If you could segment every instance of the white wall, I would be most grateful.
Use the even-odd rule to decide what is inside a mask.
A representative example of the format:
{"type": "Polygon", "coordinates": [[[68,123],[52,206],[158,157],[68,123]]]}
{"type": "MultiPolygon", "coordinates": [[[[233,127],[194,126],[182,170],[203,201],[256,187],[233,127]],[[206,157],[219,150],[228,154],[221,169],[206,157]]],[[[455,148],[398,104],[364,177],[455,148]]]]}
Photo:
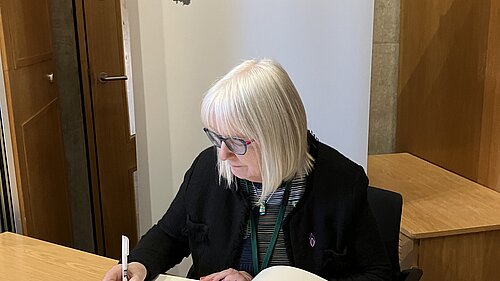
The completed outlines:
{"type": "MultiPolygon", "coordinates": [[[[134,89],[136,96],[136,116],[138,152],[139,186],[147,195],[140,195],[143,208],[147,208],[147,198],[151,200],[150,221],[156,222],[167,208],[181,182],[184,173],[200,150],[209,144],[201,130],[199,112],[202,95],[210,86],[214,80],[244,59],[255,57],[271,57],[281,62],[288,71],[304,101],[309,120],[309,126],[321,140],[336,148],[355,161],[366,167],[368,130],[369,93],[373,12],[373,0],[357,1],[323,0],[314,1],[282,0],[265,1],[261,0],[245,1],[223,0],[192,0],[188,7],[169,0],[130,0],[130,10],[137,9],[136,19],[131,15],[132,58],[134,73],[134,89]]],[[[141,222],[147,222],[149,218],[143,218],[141,209],[141,222]]]]}
{"type": "Polygon", "coordinates": [[[161,7],[164,1],[158,0],[141,1],[137,0],[128,0],[129,10],[130,36],[135,106],[138,176],[138,187],[139,193],[137,197],[139,212],[138,218],[140,233],[144,234],[147,229],[160,218],[167,208],[173,194],[172,181],[172,162],[170,158],[170,139],[166,87],[166,66],[164,62],[165,54],[162,19],[163,15],[161,7]]]}
{"type": "Polygon", "coordinates": [[[254,57],[269,56],[278,59],[288,71],[304,101],[309,121],[309,126],[321,140],[336,148],[366,168],[367,152],[368,124],[373,8],[373,1],[345,1],[335,0],[313,1],[261,1],[237,1],[243,3],[237,16],[241,25],[240,29],[242,42],[240,54],[244,57],[254,57]]]}

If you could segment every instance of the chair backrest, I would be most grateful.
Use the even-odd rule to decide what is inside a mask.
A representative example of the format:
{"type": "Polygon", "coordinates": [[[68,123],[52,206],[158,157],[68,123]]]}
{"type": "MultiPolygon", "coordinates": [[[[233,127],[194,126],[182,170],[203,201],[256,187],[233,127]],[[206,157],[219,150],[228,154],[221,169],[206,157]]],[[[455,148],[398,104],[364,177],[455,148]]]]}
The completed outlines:
{"type": "Polygon", "coordinates": [[[401,195],[397,193],[373,187],[369,187],[367,193],[368,201],[378,226],[379,232],[386,249],[389,258],[393,268],[393,280],[398,280],[400,274],[399,253],[399,238],[401,218],[402,206],[403,200],[401,195]]]}

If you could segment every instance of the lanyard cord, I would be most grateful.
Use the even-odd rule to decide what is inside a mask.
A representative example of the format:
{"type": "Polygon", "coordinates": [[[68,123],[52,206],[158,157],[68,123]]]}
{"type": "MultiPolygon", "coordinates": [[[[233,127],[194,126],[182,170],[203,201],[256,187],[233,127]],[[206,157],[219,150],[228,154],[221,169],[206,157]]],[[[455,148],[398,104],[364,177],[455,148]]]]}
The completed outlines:
{"type": "MultiPolygon", "coordinates": [[[[279,232],[284,218],[284,215],[290,194],[291,182],[290,180],[286,185],[281,204],[279,212],[275,225],[272,237],[267,248],[266,253],[262,262],[261,268],[259,270],[258,257],[257,237],[256,220],[255,215],[253,209],[250,217],[251,233],[252,254],[252,258],[254,270],[254,274],[258,274],[261,270],[266,269],[268,265],[276,244],[279,232]]],[[[248,186],[246,185],[246,186],[248,190],[248,186]]]]}

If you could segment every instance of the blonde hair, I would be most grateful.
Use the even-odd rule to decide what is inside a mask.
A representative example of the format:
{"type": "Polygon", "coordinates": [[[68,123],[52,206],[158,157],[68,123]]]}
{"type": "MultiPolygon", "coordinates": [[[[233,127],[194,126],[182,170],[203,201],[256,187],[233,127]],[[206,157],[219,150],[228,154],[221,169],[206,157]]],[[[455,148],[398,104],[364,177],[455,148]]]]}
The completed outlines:
{"type": "MultiPolygon", "coordinates": [[[[294,85],[287,73],[279,63],[269,59],[248,60],[235,67],[212,86],[206,93],[202,103],[201,114],[202,121],[206,127],[222,135],[228,136],[241,135],[256,141],[250,145],[257,145],[257,149],[260,153],[259,166],[262,178],[262,191],[260,201],[278,188],[282,182],[292,180],[295,175],[306,175],[311,171],[313,164],[313,159],[308,152],[307,135],[307,121],[304,106],[294,85]]],[[[228,188],[235,179],[229,164],[218,159],[219,182],[225,178],[228,188]]]]}

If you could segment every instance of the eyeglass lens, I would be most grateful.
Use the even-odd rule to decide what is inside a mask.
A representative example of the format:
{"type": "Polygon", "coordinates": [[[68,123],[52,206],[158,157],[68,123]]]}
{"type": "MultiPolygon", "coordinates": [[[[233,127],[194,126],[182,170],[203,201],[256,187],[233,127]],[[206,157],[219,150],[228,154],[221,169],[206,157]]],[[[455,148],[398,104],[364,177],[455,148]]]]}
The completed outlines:
{"type": "Polygon", "coordinates": [[[230,137],[228,138],[224,138],[213,132],[207,129],[204,129],[209,139],[216,147],[220,148],[222,144],[222,142],[224,142],[229,150],[236,154],[241,155],[245,154],[247,149],[247,145],[244,140],[239,139],[230,137]]]}

